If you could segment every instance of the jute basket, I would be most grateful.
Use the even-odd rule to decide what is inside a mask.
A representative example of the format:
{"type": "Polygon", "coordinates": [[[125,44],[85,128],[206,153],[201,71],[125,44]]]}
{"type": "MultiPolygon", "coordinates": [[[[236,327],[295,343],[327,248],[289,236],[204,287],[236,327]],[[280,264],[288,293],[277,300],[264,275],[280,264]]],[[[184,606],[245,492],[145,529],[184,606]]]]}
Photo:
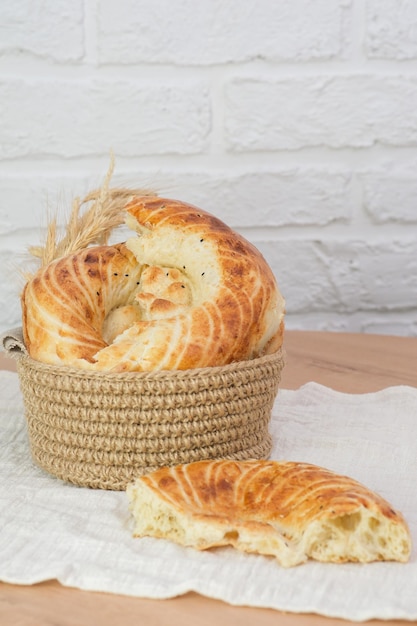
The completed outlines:
{"type": "Polygon", "coordinates": [[[243,459],[269,457],[272,445],[269,428],[272,406],[277,393],[284,361],[283,352],[225,366],[190,370],[119,374],[83,371],[78,369],[43,364],[30,358],[14,330],[3,343],[9,354],[17,356],[17,367],[24,403],[32,455],[37,464],[54,476],[77,485],[94,488],[121,490],[135,477],[163,466],[214,458],[243,459]]]}

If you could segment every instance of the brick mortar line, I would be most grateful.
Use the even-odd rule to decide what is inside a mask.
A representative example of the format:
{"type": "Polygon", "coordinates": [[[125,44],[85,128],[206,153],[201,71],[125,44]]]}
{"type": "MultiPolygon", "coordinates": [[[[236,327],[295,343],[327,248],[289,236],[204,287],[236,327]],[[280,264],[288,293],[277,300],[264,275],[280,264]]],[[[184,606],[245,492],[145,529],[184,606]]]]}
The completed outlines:
{"type": "Polygon", "coordinates": [[[97,39],[92,23],[95,17],[91,10],[85,23],[85,58],[79,62],[56,62],[52,60],[38,58],[28,53],[24,53],[20,56],[5,54],[0,59],[0,79],[7,77],[33,78],[35,70],[40,79],[47,77],[52,79],[75,80],[81,75],[81,80],[93,77],[107,79],[131,79],[137,81],[138,70],[142,71],[147,78],[153,80],[172,78],[173,69],[179,77],[188,78],[195,76],[209,79],[211,75],[221,76],[226,79],[255,77],[261,79],[277,78],[277,73],[279,79],[311,77],[330,74],[337,76],[362,75],[373,74],[377,76],[415,75],[417,67],[417,58],[400,60],[393,59],[371,58],[355,54],[339,59],[300,61],[293,62],[265,59],[250,61],[192,65],[174,63],[155,63],[143,62],[131,64],[123,63],[101,64],[97,56],[97,39]]]}
{"type": "MultiPolygon", "coordinates": [[[[210,151],[192,154],[152,154],[133,156],[124,156],[116,153],[116,174],[141,167],[145,173],[168,170],[175,173],[207,173],[244,174],[250,171],[254,173],[283,172],[297,169],[314,172],[327,171],[334,173],[350,172],[354,175],[370,172],[386,170],[388,157],[390,161],[389,168],[391,173],[395,173],[396,158],[402,172],[415,177],[415,163],[417,159],[416,146],[410,146],[374,144],[368,147],[353,147],[331,148],[325,145],[310,147],[264,151],[220,152],[213,162],[213,155],[210,151]],[[233,166],[234,170],[224,171],[224,166],[233,166]]],[[[48,155],[36,153],[30,156],[0,159],[2,169],[0,178],[12,175],[38,175],[44,171],[49,175],[86,174],[87,168],[100,174],[108,165],[108,154],[102,153],[94,155],[86,154],[68,157],[60,155],[48,155]]]]}

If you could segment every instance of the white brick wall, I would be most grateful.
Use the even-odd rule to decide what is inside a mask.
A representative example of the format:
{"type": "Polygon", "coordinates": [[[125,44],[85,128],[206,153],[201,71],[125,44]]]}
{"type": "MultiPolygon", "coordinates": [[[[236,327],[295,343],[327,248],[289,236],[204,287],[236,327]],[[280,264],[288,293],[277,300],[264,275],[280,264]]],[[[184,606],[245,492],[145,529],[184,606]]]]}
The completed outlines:
{"type": "Polygon", "coordinates": [[[370,147],[377,143],[387,146],[414,146],[417,140],[417,79],[401,76],[363,74],[356,72],[348,76],[339,76],[332,74],[286,78],[275,80],[268,78],[231,80],[225,89],[225,120],[226,148],[238,152],[296,150],[312,147],[344,149],[370,147]]]}
{"type": "Polygon", "coordinates": [[[11,0],[3,0],[0,9],[0,53],[18,56],[25,52],[36,58],[47,59],[59,62],[77,62],[82,61],[84,50],[84,30],[83,23],[84,19],[83,0],[72,0],[68,2],[64,0],[44,0],[40,3],[29,0],[19,0],[15,3],[11,0]]]}
{"type": "Polygon", "coordinates": [[[49,212],[58,206],[63,216],[74,195],[81,195],[99,184],[108,166],[110,148],[116,153],[115,184],[154,186],[163,194],[192,202],[218,215],[256,244],[272,266],[287,301],[287,327],[417,335],[417,4],[416,0],[242,0],[238,3],[221,0],[83,0],[3,1],[0,8],[0,299],[0,332],[20,322],[19,293],[24,281],[20,271],[27,266],[26,246],[40,241],[49,212]]]}
{"type": "Polygon", "coordinates": [[[327,59],[339,55],[345,41],[341,34],[346,2],[322,0],[289,0],[278,2],[270,0],[244,0],[238,3],[221,0],[199,0],[198,5],[192,0],[176,0],[174,9],[172,0],[155,0],[151,2],[138,2],[134,0],[101,0],[99,14],[99,58],[104,63],[171,63],[181,65],[208,65],[245,62],[257,59],[276,61],[283,60],[297,61],[302,60],[327,59]]]}

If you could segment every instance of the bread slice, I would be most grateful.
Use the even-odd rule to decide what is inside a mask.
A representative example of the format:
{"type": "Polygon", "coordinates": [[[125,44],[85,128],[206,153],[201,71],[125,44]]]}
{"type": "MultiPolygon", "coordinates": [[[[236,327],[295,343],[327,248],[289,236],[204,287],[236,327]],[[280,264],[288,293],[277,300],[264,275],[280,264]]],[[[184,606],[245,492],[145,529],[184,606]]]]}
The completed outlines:
{"type": "Polygon", "coordinates": [[[267,461],[242,461],[217,460],[199,462],[163,468],[137,479],[127,487],[127,494],[134,521],[134,537],[150,536],[167,539],[201,550],[219,546],[231,545],[242,551],[274,556],[282,566],[289,567],[305,562],[309,558],[325,562],[355,561],[364,563],[379,560],[408,561],[411,549],[411,538],[405,519],[381,497],[353,479],[307,463],[267,461]]]}

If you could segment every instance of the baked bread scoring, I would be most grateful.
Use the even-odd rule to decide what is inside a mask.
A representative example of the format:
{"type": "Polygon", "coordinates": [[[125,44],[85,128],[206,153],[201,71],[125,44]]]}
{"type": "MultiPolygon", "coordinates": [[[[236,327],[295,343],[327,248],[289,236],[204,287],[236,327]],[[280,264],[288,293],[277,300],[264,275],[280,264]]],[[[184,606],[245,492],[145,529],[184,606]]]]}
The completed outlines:
{"type": "Polygon", "coordinates": [[[310,558],[325,562],[366,562],[385,560],[408,561],[411,549],[410,534],[404,518],[381,497],[353,479],[307,463],[267,461],[239,461],[217,460],[198,462],[160,469],[137,479],[126,488],[134,523],[135,537],[150,536],[172,540],[180,544],[202,550],[218,546],[230,545],[242,551],[274,556],[280,564],[287,567],[299,564],[310,558]]]}
{"type": "Polygon", "coordinates": [[[246,240],[212,215],[186,203],[150,196],[137,196],[126,207],[127,225],[137,233],[124,244],[91,247],[53,261],[39,270],[26,285],[22,295],[23,329],[26,346],[32,358],[51,364],[63,364],[86,369],[121,372],[193,368],[220,365],[273,353],[280,348],[283,338],[284,302],[270,268],[258,250],[246,240]]]}

